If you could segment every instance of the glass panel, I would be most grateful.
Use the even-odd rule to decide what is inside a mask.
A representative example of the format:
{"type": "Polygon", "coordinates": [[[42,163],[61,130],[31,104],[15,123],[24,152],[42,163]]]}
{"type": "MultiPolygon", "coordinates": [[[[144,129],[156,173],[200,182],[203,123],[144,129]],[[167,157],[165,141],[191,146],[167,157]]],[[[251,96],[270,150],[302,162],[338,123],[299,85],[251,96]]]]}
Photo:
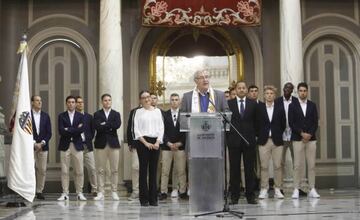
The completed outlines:
{"type": "Polygon", "coordinates": [[[349,92],[349,88],[347,87],[341,87],[340,90],[341,112],[341,119],[350,119],[350,113],[349,92]]]}
{"type": "Polygon", "coordinates": [[[48,61],[48,52],[46,52],[41,58],[41,60],[39,68],[40,73],[39,76],[40,80],[40,84],[45,85],[43,84],[47,85],[49,80],[48,78],[49,78],[48,61]]]}
{"type": "Polygon", "coordinates": [[[47,91],[40,91],[39,94],[42,100],[42,110],[48,113],[49,111],[49,92],[47,91]]]}
{"type": "Polygon", "coordinates": [[[339,54],[340,58],[339,56],[340,62],[340,81],[349,81],[349,72],[348,61],[345,53],[340,49],[339,50],[339,54]]]}
{"type": "Polygon", "coordinates": [[[342,147],[342,158],[345,159],[351,158],[351,130],[350,126],[342,126],[341,129],[341,134],[342,141],[341,139],[342,147]]]}
{"type": "MultiPolygon", "coordinates": [[[[65,111],[65,106],[64,87],[64,69],[63,64],[59,63],[55,65],[55,111],[55,115],[57,115],[61,112],[65,111]]],[[[58,132],[54,132],[54,136],[56,139],[56,146],[58,146],[59,140],[59,134],[58,132]]],[[[60,161],[60,152],[56,150],[56,162],[59,163],[60,161]]],[[[55,127],[56,129],[58,126],[58,121],[54,119],[55,127]]]]}
{"type": "Polygon", "coordinates": [[[56,47],[55,50],[55,57],[59,56],[62,57],[64,56],[64,48],[60,47],[56,47]]]}
{"type": "Polygon", "coordinates": [[[333,52],[333,45],[325,45],[324,48],[324,53],[327,54],[332,54],[333,52]]]}
{"type": "Polygon", "coordinates": [[[319,79],[319,67],[318,54],[318,50],[315,50],[311,56],[310,61],[310,80],[313,81],[318,81],[319,79]]]}
{"type": "Polygon", "coordinates": [[[71,84],[79,84],[80,82],[80,75],[79,71],[80,71],[78,58],[77,57],[72,51],[71,53],[71,84]]]}
{"type": "Polygon", "coordinates": [[[326,116],[327,128],[326,126],[327,132],[327,157],[330,158],[336,158],[336,138],[335,130],[336,126],[335,119],[335,113],[334,92],[334,70],[333,63],[330,61],[326,61],[325,64],[325,77],[326,99],[326,116]]]}

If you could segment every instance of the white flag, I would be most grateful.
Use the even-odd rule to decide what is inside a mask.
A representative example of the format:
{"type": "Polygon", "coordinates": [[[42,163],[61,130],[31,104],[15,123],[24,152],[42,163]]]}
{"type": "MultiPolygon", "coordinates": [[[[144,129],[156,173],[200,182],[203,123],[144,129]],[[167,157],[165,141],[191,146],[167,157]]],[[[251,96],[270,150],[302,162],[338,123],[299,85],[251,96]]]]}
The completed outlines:
{"type": "Polygon", "coordinates": [[[8,171],[8,187],[30,202],[33,202],[35,195],[36,181],[35,177],[34,158],[33,139],[30,100],[29,90],[28,71],[26,49],[22,53],[19,67],[20,77],[18,100],[16,110],[16,114],[14,122],[13,137],[10,152],[8,171]]]}

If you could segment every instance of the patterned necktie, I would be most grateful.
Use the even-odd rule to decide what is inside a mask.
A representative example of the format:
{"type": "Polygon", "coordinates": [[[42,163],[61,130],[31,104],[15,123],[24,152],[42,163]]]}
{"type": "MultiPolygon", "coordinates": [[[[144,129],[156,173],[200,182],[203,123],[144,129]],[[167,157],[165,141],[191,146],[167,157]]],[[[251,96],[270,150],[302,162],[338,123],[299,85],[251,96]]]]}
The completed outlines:
{"type": "Polygon", "coordinates": [[[242,99],[240,99],[240,113],[241,117],[243,117],[245,109],[244,104],[244,100],[242,99]]]}
{"type": "Polygon", "coordinates": [[[177,115],[175,113],[173,116],[173,121],[175,127],[176,125],[177,119],[177,115]]]}

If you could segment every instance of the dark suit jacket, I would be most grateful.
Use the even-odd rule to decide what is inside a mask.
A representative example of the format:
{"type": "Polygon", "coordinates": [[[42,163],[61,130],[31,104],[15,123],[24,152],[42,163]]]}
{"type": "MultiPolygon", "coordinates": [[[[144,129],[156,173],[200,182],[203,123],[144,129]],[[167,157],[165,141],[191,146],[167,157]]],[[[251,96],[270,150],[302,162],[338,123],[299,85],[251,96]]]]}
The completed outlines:
{"type": "Polygon", "coordinates": [[[134,119],[137,108],[138,109],[142,107],[138,106],[130,111],[128,120],[127,129],[127,138],[128,146],[135,148],[134,143],[136,143],[134,131],[134,119]]]}
{"type": "MultiPolygon", "coordinates": [[[[216,108],[217,111],[221,111],[222,112],[228,110],[228,105],[225,98],[224,92],[217,90],[214,89],[214,96],[216,108]]],[[[193,91],[186,92],[183,96],[181,103],[182,103],[180,109],[181,112],[191,112],[192,110],[192,99],[193,91]]],[[[211,103],[208,104],[211,105],[211,103]]]]}
{"type": "Polygon", "coordinates": [[[104,110],[102,109],[94,113],[94,123],[96,131],[97,131],[94,144],[96,149],[104,149],[107,144],[112,148],[120,148],[120,144],[117,133],[117,129],[119,129],[121,125],[121,120],[120,113],[112,109],[111,110],[107,120],[104,110]]]}
{"type": "Polygon", "coordinates": [[[87,148],[89,151],[93,151],[93,146],[92,141],[94,137],[95,131],[93,120],[93,116],[91,114],[84,112],[84,126],[85,142],[82,142],[86,144],[87,148]]]}
{"type": "Polygon", "coordinates": [[[284,108],[281,108],[280,105],[275,105],[275,103],[274,102],[274,107],[273,114],[271,122],[270,121],[267,112],[267,108],[265,103],[262,102],[258,104],[259,106],[260,119],[259,122],[260,122],[259,127],[259,133],[257,141],[259,145],[265,145],[268,140],[269,136],[269,132],[271,129],[271,135],[273,142],[276,146],[280,146],[284,144],[283,141],[282,135],[286,127],[286,118],[284,108]]]}
{"type": "Polygon", "coordinates": [[[64,112],[59,114],[58,119],[58,128],[60,135],[60,139],[58,148],[60,151],[64,151],[68,150],[71,141],[72,142],[73,142],[77,150],[80,151],[84,150],[83,143],[82,145],[81,133],[84,132],[84,118],[83,114],[80,113],[75,111],[73,120],[73,124],[71,125],[70,119],[67,111],[64,112]],[[81,128],[79,125],[82,124],[81,128]]]}
{"type": "MultiPolygon", "coordinates": [[[[274,102],[275,102],[275,105],[279,105],[279,107],[285,111],[284,106],[284,97],[282,96],[277,98],[276,98],[274,102]]],[[[292,98],[292,103],[298,103],[299,101],[297,97],[291,96],[292,98]]],[[[285,113],[286,115],[286,112],[285,113]]]]}
{"type": "Polygon", "coordinates": [[[289,110],[288,115],[289,125],[292,130],[291,140],[294,141],[301,141],[302,139],[301,132],[305,132],[311,134],[312,136],[310,140],[312,141],[317,139],[316,138],[315,134],[318,127],[318,114],[316,104],[309,100],[307,100],[307,103],[306,116],[304,116],[302,109],[299,102],[295,103],[291,103],[289,106],[289,110]]]}
{"type": "MultiPolygon", "coordinates": [[[[247,98],[246,99],[244,116],[242,118],[238,107],[237,98],[228,101],[229,108],[232,114],[231,122],[234,126],[247,140],[251,146],[255,146],[256,142],[255,138],[258,132],[259,118],[259,111],[258,104],[254,101],[247,98]]],[[[229,147],[238,147],[240,143],[239,143],[242,139],[231,126],[228,136],[228,140],[227,142],[229,147]]]]}
{"type": "Polygon", "coordinates": [[[167,146],[167,142],[175,143],[176,142],[182,142],[182,146],[178,149],[180,150],[184,150],[185,149],[185,145],[186,133],[182,132],[180,132],[179,114],[178,113],[177,119],[176,126],[174,126],[172,113],[170,108],[169,110],[163,113],[164,121],[164,136],[163,140],[164,144],[162,146],[162,150],[169,150],[171,149],[167,146]]]}
{"type": "Polygon", "coordinates": [[[38,135],[37,130],[34,119],[33,112],[31,111],[32,120],[33,130],[33,140],[37,143],[39,143],[43,141],[43,140],[46,142],[44,146],[42,146],[42,151],[48,151],[49,149],[49,142],[51,138],[52,134],[51,123],[49,115],[43,111],[41,111],[40,116],[40,124],[39,133],[38,135]]]}

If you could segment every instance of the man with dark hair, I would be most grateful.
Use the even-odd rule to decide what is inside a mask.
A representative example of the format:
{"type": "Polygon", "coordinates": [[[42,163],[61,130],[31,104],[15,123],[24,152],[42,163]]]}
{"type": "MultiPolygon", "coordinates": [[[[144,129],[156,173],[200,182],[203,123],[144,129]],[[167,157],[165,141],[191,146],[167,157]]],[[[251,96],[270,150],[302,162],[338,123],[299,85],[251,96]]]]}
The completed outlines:
{"type": "Polygon", "coordinates": [[[247,96],[248,98],[253,100],[257,102],[258,103],[262,101],[259,101],[258,97],[259,91],[258,87],[255,85],[250,85],[248,88],[248,94],[247,96]]]}
{"type": "MultiPolygon", "coordinates": [[[[286,170],[292,170],[293,168],[294,158],[293,145],[291,139],[292,130],[291,129],[289,125],[288,114],[289,109],[289,105],[292,103],[299,103],[299,99],[292,95],[294,89],[294,85],[290,82],[288,82],[284,84],[283,89],[283,96],[279,97],[275,100],[275,105],[279,105],[280,108],[284,109],[286,118],[286,126],[285,130],[283,134],[283,142],[284,140],[283,150],[282,163],[281,165],[283,169],[282,175],[284,176],[286,174],[286,170]],[[292,160],[292,162],[291,167],[286,168],[286,155],[289,148],[292,160]]],[[[307,195],[303,190],[299,189],[299,195],[301,196],[305,196],[307,195]]],[[[302,180],[304,177],[303,175],[302,180]]]]}
{"type": "Polygon", "coordinates": [[[171,166],[172,161],[174,161],[173,170],[176,174],[179,183],[179,187],[173,188],[173,192],[175,190],[179,192],[180,198],[187,199],[186,184],[186,163],[185,142],[186,137],[184,132],[180,132],[179,115],[179,107],[181,102],[178,94],[174,93],[170,97],[170,104],[171,108],[167,111],[163,113],[164,121],[164,143],[161,147],[162,153],[162,161],[161,184],[161,189],[160,200],[163,200],[167,198],[168,184],[169,177],[171,166]]]}
{"type": "Polygon", "coordinates": [[[157,107],[158,101],[158,96],[154,93],[150,93],[151,99],[151,104],[153,107],[157,107]]]}
{"type": "Polygon", "coordinates": [[[67,96],[66,101],[67,111],[59,114],[58,119],[58,128],[60,135],[59,148],[60,152],[62,177],[62,184],[63,192],[57,201],[61,201],[68,200],[69,188],[69,176],[70,160],[71,156],[73,159],[75,182],[75,186],[78,200],[86,200],[82,192],[83,190],[84,175],[83,168],[83,153],[84,147],[82,141],[81,135],[84,131],[84,118],[82,114],[75,111],[76,104],[76,100],[74,96],[67,96]]]}
{"type": "Polygon", "coordinates": [[[315,185],[315,172],[316,150],[316,139],[315,135],[318,127],[318,114],[316,104],[307,99],[308,93],[308,85],[304,82],[299,83],[297,88],[299,97],[299,103],[291,103],[289,106],[289,124],[292,130],[291,139],[293,141],[294,159],[294,190],[292,196],[293,199],[299,199],[299,191],[300,183],[305,167],[305,161],[306,161],[308,177],[309,187],[310,188],[309,195],[310,198],[318,198],[321,196],[316,192],[315,185]]]}
{"type": "Polygon", "coordinates": [[[98,193],[94,200],[104,200],[105,170],[107,161],[109,160],[111,173],[111,195],[113,200],[120,200],[117,192],[118,180],[118,168],[119,164],[120,144],[117,133],[117,129],[119,129],[121,125],[121,120],[120,113],[116,111],[111,108],[112,101],[111,99],[111,95],[107,94],[103,94],[101,98],[103,108],[94,113],[94,125],[97,132],[96,133],[95,141],[94,143],[96,151],[96,160],[98,184],[98,193]]]}
{"type": "Polygon", "coordinates": [[[50,118],[48,114],[42,110],[42,100],[40,96],[36,95],[31,97],[32,112],[31,110],[32,118],[33,131],[34,149],[35,162],[36,176],[36,198],[42,200],[46,199],[45,198],[42,193],[44,188],[46,175],[47,163],[48,154],[49,146],[49,142],[52,135],[51,124],[50,118]]]}
{"type": "Polygon", "coordinates": [[[76,99],[76,110],[84,115],[84,131],[81,135],[82,141],[84,148],[84,165],[87,169],[89,177],[91,188],[91,190],[92,194],[96,196],[97,190],[97,179],[95,163],[92,140],[94,136],[95,132],[94,126],[93,123],[93,116],[90,114],[84,111],[84,100],[81,96],[77,96],[76,99]]]}
{"type": "Polygon", "coordinates": [[[236,83],[237,98],[228,101],[229,108],[232,114],[231,122],[234,126],[244,137],[247,140],[248,144],[242,139],[232,127],[230,128],[228,143],[230,163],[230,180],[231,204],[237,204],[240,196],[240,177],[241,173],[240,164],[241,156],[243,155],[245,174],[246,191],[245,193],[248,204],[257,204],[254,191],[255,183],[255,179],[254,164],[256,156],[256,135],[258,131],[259,120],[258,119],[258,104],[253,100],[246,97],[248,91],[245,82],[240,81],[236,83]]]}

